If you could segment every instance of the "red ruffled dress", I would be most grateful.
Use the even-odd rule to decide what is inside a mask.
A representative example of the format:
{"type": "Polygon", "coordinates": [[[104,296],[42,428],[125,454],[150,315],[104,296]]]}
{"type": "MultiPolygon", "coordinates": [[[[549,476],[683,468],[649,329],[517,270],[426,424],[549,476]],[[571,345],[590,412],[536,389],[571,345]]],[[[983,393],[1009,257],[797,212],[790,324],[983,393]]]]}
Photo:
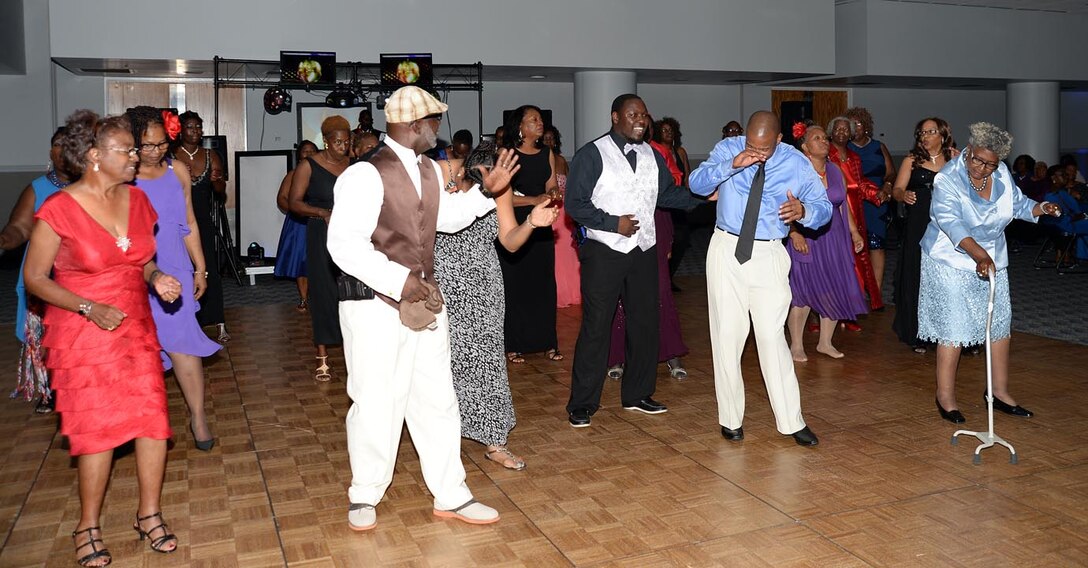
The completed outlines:
{"type": "Polygon", "coordinates": [[[129,187],[128,249],[123,252],[116,238],[85,212],[76,200],[64,190],[51,196],[36,214],[36,218],[48,224],[62,239],[54,263],[54,281],[61,286],[97,304],[108,304],[120,309],[127,316],[116,330],[107,332],[77,313],[47,304],[44,319],[43,347],[47,349],[46,366],[51,371],[52,387],[56,393],[56,410],[61,414],[61,433],[68,437],[71,456],[92,454],[113,449],[135,438],[168,439],[173,435],[168,422],[166,391],[159,346],[149,304],[147,285],[143,278],[143,267],[155,254],[154,226],[157,218],[145,194],[135,187],[129,187]]]}

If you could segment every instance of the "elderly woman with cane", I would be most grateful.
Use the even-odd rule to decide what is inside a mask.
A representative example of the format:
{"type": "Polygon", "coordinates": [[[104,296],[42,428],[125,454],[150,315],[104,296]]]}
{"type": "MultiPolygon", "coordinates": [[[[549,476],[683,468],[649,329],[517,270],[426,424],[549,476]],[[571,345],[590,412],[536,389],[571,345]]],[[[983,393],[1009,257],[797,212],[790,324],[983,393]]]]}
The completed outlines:
{"type": "Polygon", "coordinates": [[[993,409],[1016,416],[1031,417],[1033,413],[1018,405],[1008,392],[1008,364],[1011,328],[1007,249],[1004,230],[1014,218],[1034,222],[1041,214],[1059,216],[1062,210],[1055,203],[1031,201],[1018,189],[1008,169],[1002,162],[1011,151],[1012,135],[990,123],[982,122],[970,125],[969,147],[936,174],[934,180],[930,222],[922,239],[921,279],[918,314],[920,339],[937,343],[936,405],[941,417],[953,423],[966,421],[956,404],[955,379],[962,347],[984,343],[985,339],[990,273],[994,275],[996,290],[992,329],[993,393],[984,393],[984,399],[993,394],[993,409]]]}

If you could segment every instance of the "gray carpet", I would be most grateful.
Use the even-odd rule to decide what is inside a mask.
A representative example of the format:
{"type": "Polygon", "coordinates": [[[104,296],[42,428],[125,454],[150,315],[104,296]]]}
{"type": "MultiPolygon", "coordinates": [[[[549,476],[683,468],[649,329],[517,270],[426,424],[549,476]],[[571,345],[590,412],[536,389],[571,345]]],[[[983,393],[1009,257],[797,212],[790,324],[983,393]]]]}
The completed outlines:
{"type": "MultiPolygon", "coordinates": [[[[1010,255],[1009,273],[1013,313],[1013,330],[1081,344],[1088,345],[1088,274],[1059,274],[1053,269],[1033,269],[1032,262],[1041,245],[1027,245],[1018,253],[1010,255]]],[[[291,304],[298,302],[297,290],[293,281],[276,279],[269,275],[257,276],[257,285],[249,286],[245,277],[241,287],[228,278],[224,285],[225,306],[291,304]]],[[[705,271],[705,259],[712,228],[704,226],[692,230],[691,245],[678,268],[678,274],[686,276],[704,275],[705,271]]],[[[18,267],[22,254],[21,249],[0,256],[0,290],[10,291],[14,289],[18,267]]],[[[0,324],[10,325],[14,322],[16,302],[14,292],[0,294],[0,324]]],[[[886,303],[890,304],[896,251],[889,251],[883,295],[886,303]]]]}

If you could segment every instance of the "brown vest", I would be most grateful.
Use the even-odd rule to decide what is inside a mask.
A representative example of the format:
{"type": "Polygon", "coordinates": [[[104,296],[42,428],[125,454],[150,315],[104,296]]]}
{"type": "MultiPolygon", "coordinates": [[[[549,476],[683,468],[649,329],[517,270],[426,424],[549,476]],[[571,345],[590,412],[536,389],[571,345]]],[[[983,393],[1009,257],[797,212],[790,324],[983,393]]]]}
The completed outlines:
{"type": "MultiPolygon", "coordinates": [[[[435,237],[441,187],[431,160],[423,155],[418,166],[421,174],[421,189],[422,199],[418,197],[413,183],[403,164],[394,152],[385,145],[369,159],[381,177],[384,190],[383,205],[371,238],[374,248],[385,254],[388,259],[410,269],[411,273],[438,287],[433,274],[435,237]]],[[[381,299],[394,308],[399,308],[399,303],[386,295],[376,294],[381,299]]]]}

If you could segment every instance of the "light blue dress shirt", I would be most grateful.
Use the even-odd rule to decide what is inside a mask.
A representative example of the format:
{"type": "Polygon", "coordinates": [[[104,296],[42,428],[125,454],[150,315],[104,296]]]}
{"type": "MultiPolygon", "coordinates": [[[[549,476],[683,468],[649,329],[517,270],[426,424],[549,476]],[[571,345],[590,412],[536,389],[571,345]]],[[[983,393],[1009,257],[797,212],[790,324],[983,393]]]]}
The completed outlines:
{"type": "MultiPolygon", "coordinates": [[[[765,181],[755,238],[763,240],[783,239],[790,229],[779,217],[779,207],[786,201],[788,190],[804,204],[805,216],[798,221],[805,227],[818,228],[830,221],[832,207],[827,197],[825,189],[810,161],[803,153],[786,144],[778,143],[776,149],[765,165],[765,181]]],[[[718,190],[717,228],[739,235],[752,181],[759,165],[753,164],[745,168],[733,168],[732,164],[734,157],[745,149],[746,137],[739,136],[724,139],[714,147],[709,157],[689,176],[689,187],[694,194],[707,196],[718,190]]]]}
{"type": "Polygon", "coordinates": [[[1037,219],[1032,213],[1037,202],[1023,195],[1015,183],[1006,165],[1002,162],[992,174],[993,184],[989,201],[983,198],[970,185],[966,163],[968,152],[962,152],[959,156],[948,163],[935,175],[930,213],[931,220],[921,242],[922,251],[935,260],[958,270],[974,272],[978,264],[959,245],[966,237],[972,237],[992,258],[997,271],[1008,267],[1007,247],[1004,230],[1014,218],[1036,223],[1037,219]]]}

